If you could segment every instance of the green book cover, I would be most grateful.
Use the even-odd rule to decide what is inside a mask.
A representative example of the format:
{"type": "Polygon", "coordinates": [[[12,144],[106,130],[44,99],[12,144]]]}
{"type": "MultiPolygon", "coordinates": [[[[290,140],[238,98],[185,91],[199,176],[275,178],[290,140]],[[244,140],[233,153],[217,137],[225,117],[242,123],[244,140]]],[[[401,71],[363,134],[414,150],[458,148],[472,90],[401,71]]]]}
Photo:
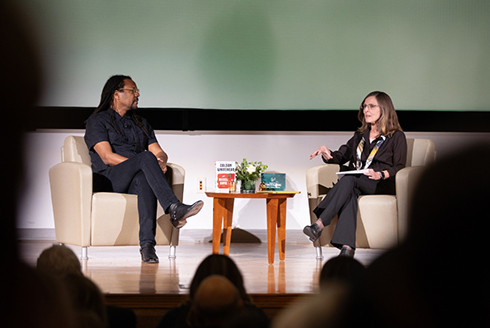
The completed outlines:
{"type": "Polygon", "coordinates": [[[265,184],[267,192],[268,191],[284,191],[286,187],[286,174],[284,173],[262,173],[261,176],[261,182],[265,184]]]}

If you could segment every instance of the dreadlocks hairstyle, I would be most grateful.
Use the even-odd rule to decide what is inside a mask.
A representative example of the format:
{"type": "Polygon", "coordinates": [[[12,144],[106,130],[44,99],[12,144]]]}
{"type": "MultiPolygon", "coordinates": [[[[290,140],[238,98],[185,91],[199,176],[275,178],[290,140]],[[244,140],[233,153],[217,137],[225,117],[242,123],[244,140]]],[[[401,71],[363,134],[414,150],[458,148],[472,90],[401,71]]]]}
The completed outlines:
{"type": "MultiPolygon", "coordinates": [[[[91,115],[92,116],[100,112],[105,111],[112,107],[114,99],[114,95],[115,91],[123,89],[125,84],[126,79],[132,80],[131,76],[119,75],[114,75],[108,79],[103,88],[101,95],[100,103],[91,115]]],[[[140,116],[136,114],[135,114],[133,110],[127,112],[127,113],[137,126],[141,128],[147,136],[149,136],[149,132],[143,124],[140,116]]],[[[115,130],[119,133],[120,132],[115,123],[115,115],[113,111],[110,111],[111,123],[115,130]]]]}
{"type": "Polygon", "coordinates": [[[358,131],[358,132],[363,133],[367,130],[369,126],[366,122],[364,116],[363,107],[365,100],[369,97],[374,96],[378,102],[380,110],[380,117],[376,123],[381,135],[386,135],[384,136],[390,137],[398,130],[402,131],[394,106],[391,99],[389,95],[384,92],[380,91],[373,91],[366,96],[361,103],[360,108],[358,114],[358,119],[362,124],[358,131]]]}

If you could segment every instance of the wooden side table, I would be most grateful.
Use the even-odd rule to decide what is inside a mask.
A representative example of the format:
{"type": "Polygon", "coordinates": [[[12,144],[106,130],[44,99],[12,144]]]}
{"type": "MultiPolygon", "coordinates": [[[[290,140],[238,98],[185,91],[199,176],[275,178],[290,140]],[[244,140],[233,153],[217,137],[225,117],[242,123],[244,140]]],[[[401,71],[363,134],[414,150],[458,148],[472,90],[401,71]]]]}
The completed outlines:
{"type": "Polygon", "coordinates": [[[274,261],[276,226],[277,227],[279,254],[280,261],[285,259],[286,216],[287,208],[287,199],[295,196],[300,191],[260,192],[250,194],[238,193],[205,192],[208,197],[213,197],[213,231],[212,252],[215,254],[219,253],[221,231],[223,227],[223,253],[229,256],[232,228],[232,223],[234,202],[235,198],[266,199],[267,223],[268,263],[273,265],[274,261]]]}

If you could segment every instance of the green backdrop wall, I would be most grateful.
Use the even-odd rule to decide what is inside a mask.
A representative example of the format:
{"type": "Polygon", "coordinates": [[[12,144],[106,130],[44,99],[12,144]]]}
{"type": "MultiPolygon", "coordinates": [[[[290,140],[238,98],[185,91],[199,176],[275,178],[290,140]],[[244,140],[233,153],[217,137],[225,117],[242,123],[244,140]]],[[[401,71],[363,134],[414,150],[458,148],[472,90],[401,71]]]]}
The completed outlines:
{"type": "Polygon", "coordinates": [[[46,75],[44,93],[39,105],[45,107],[91,107],[97,105],[104,82],[113,74],[131,75],[141,89],[140,106],[150,108],[325,110],[357,109],[364,95],[373,90],[383,90],[390,94],[398,110],[421,111],[490,111],[490,37],[490,2],[486,0],[360,0],[140,0],[20,0],[34,25],[41,48],[46,75]]]}

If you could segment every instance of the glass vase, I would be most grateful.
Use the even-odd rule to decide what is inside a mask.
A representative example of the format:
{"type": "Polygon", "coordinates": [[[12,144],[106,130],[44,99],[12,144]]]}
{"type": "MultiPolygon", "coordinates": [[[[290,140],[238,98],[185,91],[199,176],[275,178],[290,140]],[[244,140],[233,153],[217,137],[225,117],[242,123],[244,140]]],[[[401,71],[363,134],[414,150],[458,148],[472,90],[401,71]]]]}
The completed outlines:
{"type": "Polygon", "coordinates": [[[255,189],[256,181],[244,180],[243,180],[241,184],[241,192],[244,193],[255,193],[255,189]]]}

